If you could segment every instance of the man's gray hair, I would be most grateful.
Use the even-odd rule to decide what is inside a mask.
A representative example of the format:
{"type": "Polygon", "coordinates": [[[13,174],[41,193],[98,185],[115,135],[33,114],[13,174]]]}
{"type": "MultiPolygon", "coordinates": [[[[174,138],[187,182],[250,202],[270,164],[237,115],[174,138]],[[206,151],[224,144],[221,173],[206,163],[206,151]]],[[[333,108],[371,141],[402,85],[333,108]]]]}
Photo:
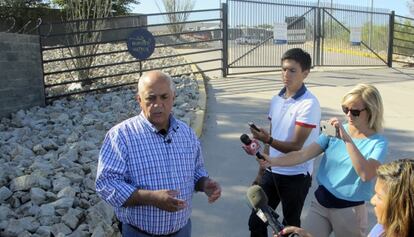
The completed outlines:
{"type": "Polygon", "coordinates": [[[142,89],[146,81],[152,79],[151,76],[155,75],[158,77],[163,79],[169,83],[170,88],[172,92],[175,92],[175,85],[170,75],[167,74],[161,71],[155,70],[153,71],[149,71],[144,73],[140,78],[138,82],[137,89],[137,94],[142,89]]]}

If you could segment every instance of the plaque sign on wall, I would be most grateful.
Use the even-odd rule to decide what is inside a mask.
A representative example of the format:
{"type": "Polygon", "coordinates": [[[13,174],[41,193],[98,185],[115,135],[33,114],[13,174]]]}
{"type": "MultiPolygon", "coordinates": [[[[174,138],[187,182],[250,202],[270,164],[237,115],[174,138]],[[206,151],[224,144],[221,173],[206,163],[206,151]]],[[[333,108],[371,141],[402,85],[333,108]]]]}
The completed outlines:
{"type": "Polygon", "coordinates": [[[138,29],[131,32],[127,39],[127,47],[130,54],[134,57],[140,60],[142,60],[146,59],[150,57],[154,51],[155,47],[155,41],[154,37],[148,30],[141,28],[138,29]]]}

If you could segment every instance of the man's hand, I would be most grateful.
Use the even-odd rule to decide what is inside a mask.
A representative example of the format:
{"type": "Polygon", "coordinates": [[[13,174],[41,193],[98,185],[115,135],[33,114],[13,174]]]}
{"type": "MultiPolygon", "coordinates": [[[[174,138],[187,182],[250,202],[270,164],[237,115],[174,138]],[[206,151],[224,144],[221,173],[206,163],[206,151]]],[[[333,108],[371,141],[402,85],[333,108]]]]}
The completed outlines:
{"type": "Polygon", "coordinates": [[[244,145],[243,143],[242,147],[245,151],[246,153],[250,155],[255,156],[258,151],[260,150],[260,146],[259,142],[255,139],[253,139],[251,143],[248,145],[244,145]]]}
{"type": "Polygon", "coordinates": [[[215,202],[221,195],[221,188],[219,184],[215,181],[209,178],[204,181],[204,186],[203,190],[208,197],[208,202],[211,203],[215,202]]]}
{"type": "Polygon", "coordinates": [[[312,235],[304,230],[304,229],[298,227],[292,226],[287,226],[289,227],[285,227],[281,232],[276,234],[274,232],[274,237],[281,237],[283,235],[289,235],[293,233],[298,234],[295,236],[304,237],[312,237],[312,235]]]}
{"type": "Polygon", "coordinates": [[[265,154],[263,154],[261,155],[265,158],[264,159],[260,159],[256,158],[256,159],[259,164],[261,169],[265,170],[266,168],[271,167],[271,161],[269,156],[265,154]]]}
{"type": "Polygon", "coordinates": [[[254,138],[261,141],[261,142],[266,143],[268,142],[270,138],[270,134],[262,128],[259,128],[260,132],[254,129],[250,128],[251,134],[252,132],[253,138],[254,138]]]}
{"type": "Polygon", "coordinates": [[[156,190],[158,191],[154,191],[153,196],[154,194],[154,206],[155,206],[160,209],[170,212],[175,212],[179,211],[183,209],[187,206],[186,202],[184,200],[178,199],[176,197],[179,193],[179,191],[173,190],[156,190]]]}

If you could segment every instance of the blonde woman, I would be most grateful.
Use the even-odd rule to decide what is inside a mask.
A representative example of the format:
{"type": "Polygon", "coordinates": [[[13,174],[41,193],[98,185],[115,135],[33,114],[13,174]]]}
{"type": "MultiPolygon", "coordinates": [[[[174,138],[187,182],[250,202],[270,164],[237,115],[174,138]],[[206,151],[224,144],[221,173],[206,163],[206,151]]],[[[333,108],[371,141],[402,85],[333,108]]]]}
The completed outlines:
{"type": "Polygon", "coordinates": [[[333,118],[328,121],[338,129],[338,138],[321,134],[316,142],[299,151],[291,152],[279,157],[269,157],[265,155],[266,161],[259,161],[262,166],[289,166],[305,162],[323,153],[317,175],[318,187],[312,200],[308,215],[303,224],[304,229],[314,236],[321,237],[327,237],[333,232],[336,237],[361,237],[367,235],[368,215],[365,203],[371,198],[373,189],[373,180],[376,175],[377,168],[384,162],[387,151],[388,142],[381,133],[383,126],[383,106],[381,97],[379,92],[374,86],[365,84],[358,84],[343,97],[341,107],[348,121],[344,123],[337,118],[333,118]]]}

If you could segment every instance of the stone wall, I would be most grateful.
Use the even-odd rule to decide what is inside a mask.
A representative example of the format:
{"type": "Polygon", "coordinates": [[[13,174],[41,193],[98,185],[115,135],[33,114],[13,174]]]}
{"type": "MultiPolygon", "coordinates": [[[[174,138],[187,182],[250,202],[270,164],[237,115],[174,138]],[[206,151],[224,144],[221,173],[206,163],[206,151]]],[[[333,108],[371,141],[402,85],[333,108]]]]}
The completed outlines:
{"type": "Polygon", "coordinates": [[[0,32],[0,117],[8,116],[12,113],[22,109],[26,109],[35,106],[44,106],[45,101],[44,96],[44,92],[42,68],[39,41],[39,37],[35,35],[29,35],[0,32]]]}

